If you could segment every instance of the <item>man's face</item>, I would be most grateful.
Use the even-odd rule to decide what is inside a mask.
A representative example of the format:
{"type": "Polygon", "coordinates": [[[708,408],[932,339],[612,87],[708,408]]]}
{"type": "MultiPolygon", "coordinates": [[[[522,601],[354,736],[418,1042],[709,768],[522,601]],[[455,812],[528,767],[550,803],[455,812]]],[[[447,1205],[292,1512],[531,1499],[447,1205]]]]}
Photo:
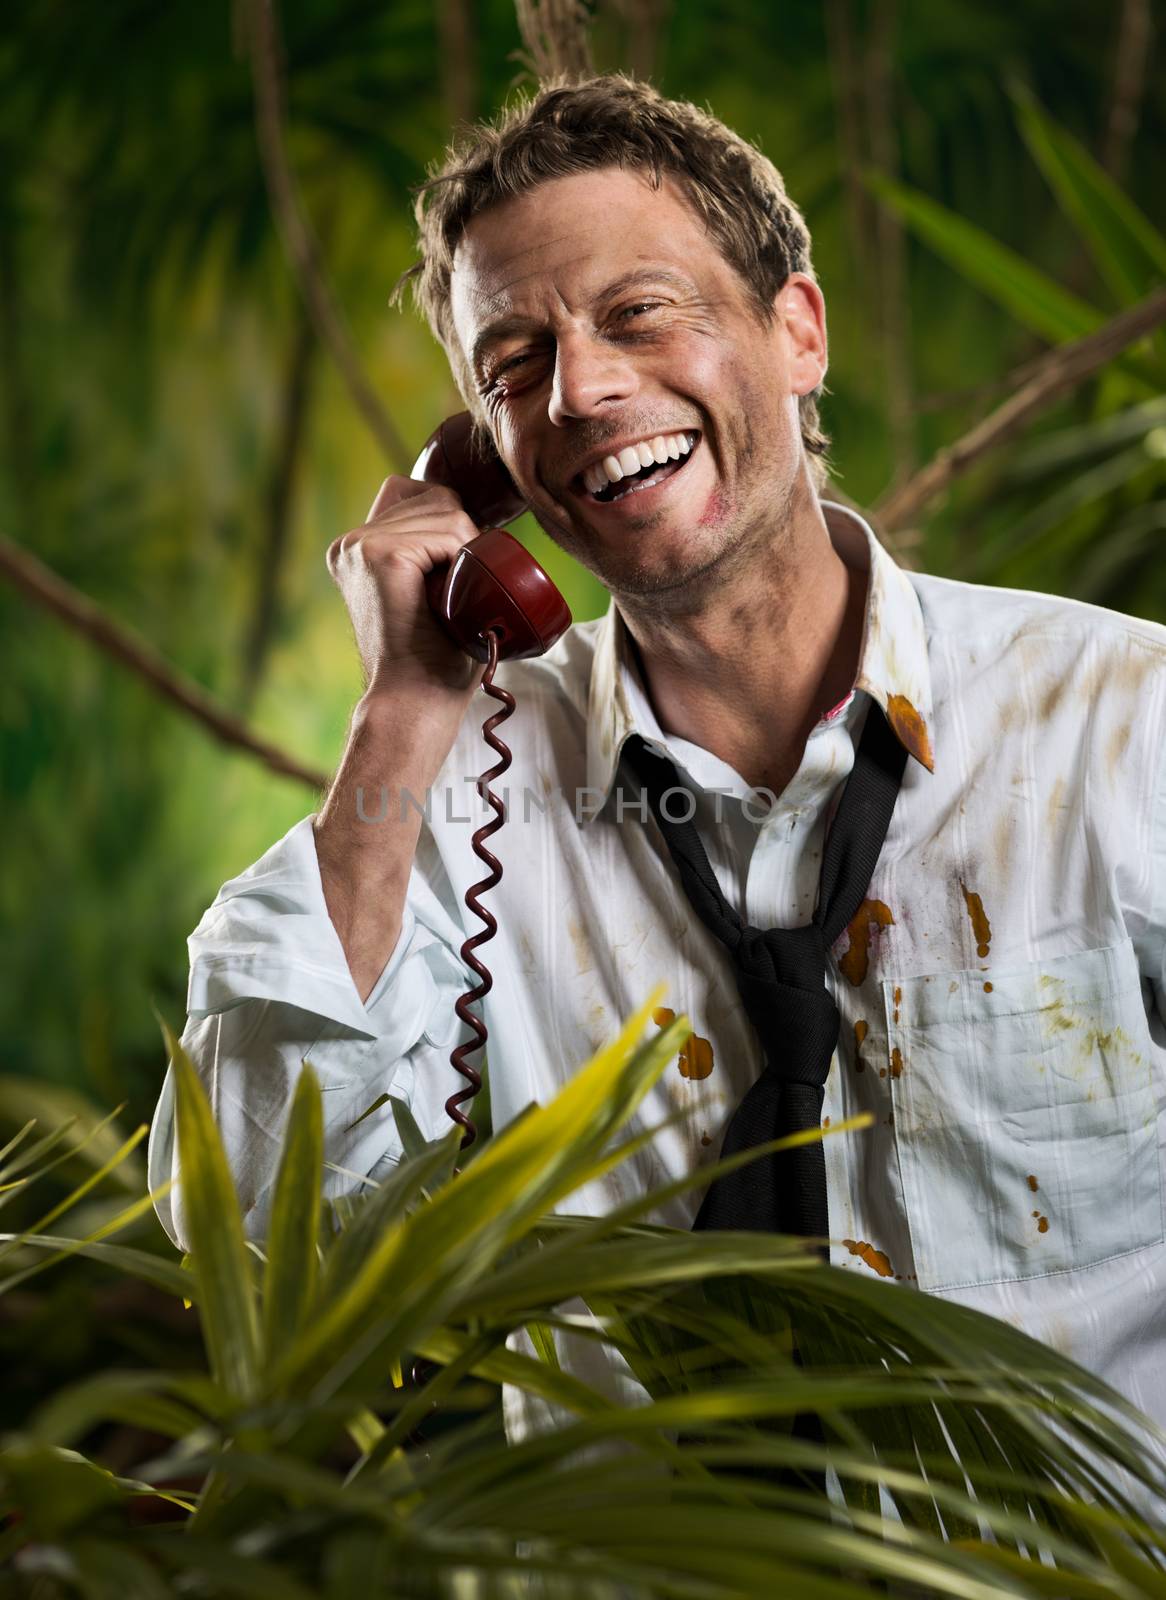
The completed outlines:
{"type": "Polygon", "coordinates": [[[777,297],[773,321],[763,321],[741,278],[720,253],[678,187],[666,179],[658,191],[640,174],[612,168],[547,182],[474,218],[458,246],[452,281],[453,320],[501,455],[545,531],[618,594],[645,596],[701,588],[767,542],[782,521],[804,467],[796,398],[817,386],[825,371],[824,311],[816,285],[793,273],[777,297]],[[626,475],[614,482],[602,463],[618,459],[626,475]]]}

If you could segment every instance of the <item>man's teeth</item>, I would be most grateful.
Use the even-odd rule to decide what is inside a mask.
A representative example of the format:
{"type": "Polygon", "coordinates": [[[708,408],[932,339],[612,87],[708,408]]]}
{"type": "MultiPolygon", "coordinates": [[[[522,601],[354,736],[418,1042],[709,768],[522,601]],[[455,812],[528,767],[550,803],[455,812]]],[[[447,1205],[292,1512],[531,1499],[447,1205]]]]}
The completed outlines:
{"type": "Polygon", "coordinates": [[[583,472],[583,483],[588,492],[594,494],[626,477],[639,473],[646,467],[682,458],[690,452],[696,440],[696,435],[682,433],[655,437],[625,448],[616,455],[609,455],[583,472]]]}

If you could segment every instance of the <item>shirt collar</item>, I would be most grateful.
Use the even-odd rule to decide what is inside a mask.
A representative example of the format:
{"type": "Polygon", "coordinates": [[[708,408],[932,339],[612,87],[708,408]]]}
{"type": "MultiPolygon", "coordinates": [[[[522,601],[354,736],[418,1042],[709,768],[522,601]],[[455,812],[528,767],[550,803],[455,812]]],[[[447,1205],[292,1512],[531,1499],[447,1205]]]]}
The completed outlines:
{"type": "MultiPolygon", "coordinates": [[[[925,627],[915,588],[860,515],[838,503],[823,501],[821,506],[833,544],[848,565],[869,571],[863,636],[854,691],[865,690],[886,714],[890,727],[910,756],[930,772],[933,768],[931,680],[925,627]]],[[[578,813],[585,824],[602,810],[612,789],[624,741],[633,731],[657,743],[667,742],[654,717],[634,661],[626,627],[613,599],[597,630],[590,682],[587,727],[587,784],[596,804],[578,813]]]]}

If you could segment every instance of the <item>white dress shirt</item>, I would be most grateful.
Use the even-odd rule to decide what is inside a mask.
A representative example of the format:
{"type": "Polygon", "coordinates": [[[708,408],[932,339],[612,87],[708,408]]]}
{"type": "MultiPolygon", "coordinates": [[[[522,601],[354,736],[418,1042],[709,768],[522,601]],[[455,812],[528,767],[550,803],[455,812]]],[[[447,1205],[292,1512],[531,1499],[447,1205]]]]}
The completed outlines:
{"type": "MultiPolygon", "coordinates": [[[[728,1118],[761,1067],[759,1044],[742,1008],[726,952],[691,911],[655,822],[642,822],[636,782],[618,760],[633,730],[669,754],[697,796],[696,821],[723,892],[756,927],[802,925],[814,906],[824,834],[873,699],[910,752],[900,794],[864,909],[834,947],[827,981],[842,1014],[841,1034],[824,1093],[827,1122],[869,1110],[874,1126],[825,1140],[833,1264],[961,1301],[1015,1324],[1096,1372],[1166,1425],[1166,1237],[1163,1200],[1166,1093],[1166,629],[1072,601],[903,572],[854,513],[824,504],[833,542],[848,564],[870,572],[856,689],[811,732],[796,776],[768,810],[725,761],[659,729],[617,611],[573,627],[545,657],[503,664],[497,678],[517,696],[517,712],[498,730],[513,750],[507,826],[489,842],[504,864],[503,882],[485,896],[500,930],[479,952],[495,978],[485,1004],[494,1126],[549,1098],[663,979],[667,1008],[687,1014],[695,1035],[640,1109],[640,1127],[683,1115],[645,1151],[570,1200],[567,1210],[594,1213],[715,1159],[728,1118]]],[[[190,939],[189,1019],[182,1040],[206,1083],[253,1237],[264,1233],[282,1130],[302,1058],[310,1058],[323,1084],[327,1154],[326,1194],[354,1189],[400,1155],[389,1107],[348,1128],[386,1090],[404,1098],[430,1136],[445,1129],[444,1100],[460,1083],[447,1058],[462,1033],[452,1005],[472,980],[457,951],[480,924],[462,905],[463,891],[486,875],[469,836],[488,816],[472,782],[495,759],[479,735],[487,700],[477,700],[431,793],[397,948],[363,1005],[324,904],[309,817],[222,890],[190,939]]],[[[630,1398],[640,1391],[589,1343],[564,1340],[562,1362],[580,1377],[630,1398]]],[[[176,1170],[172,1083],[168,1073],[150,1135],[150,1183],[176,1170]]],[[[508,1394],[507,1426],[517,1436],[546,1420],[543,1403],[508,1394]]],[[[661,1206],[656,1220],[687,1228],[700,1191],[661,1206]]],[[[177,1188],[158,1210],[176,1243],[184,1236],[177,1188]]],[[[375,827],[382,796],[368,794],[363,809],[375,827]]]]}

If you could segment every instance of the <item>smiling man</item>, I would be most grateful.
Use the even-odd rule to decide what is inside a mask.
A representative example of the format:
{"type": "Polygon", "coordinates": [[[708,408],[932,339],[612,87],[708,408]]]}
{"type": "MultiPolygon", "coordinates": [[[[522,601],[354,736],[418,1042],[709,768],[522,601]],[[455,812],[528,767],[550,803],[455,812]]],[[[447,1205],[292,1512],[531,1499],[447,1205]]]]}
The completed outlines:
{"type": "MultiPolygon", "coordinates": [[[[766,1227],[829,1237],[833,1264],[949,1296],[1013,1321],[1103,1375],[1139,1405],[1166,1421],[1162,1130],[1166,1057],[1166,629],[1051,597],[979,588],[901,571],[860,518],[826,498],[816,403],[827,368],[826,318],[804,223],[771,163],[714,118],[621,77],[547,90],[455,148],[421,199],[419,298],[467,399],[544,529],[611,590],[607,615],[573,627],[544,658],[503,664],[497,678],[516,695],[510,821],[498,844],[506,874],[489,899],[500,928],[486,953],[495,984],[485,1003],[496,1126],[551,1095],[662,979],[695,1033],[641,1111],[663,1134],[570,1205],[595,1212],[780,1130],[870,1113],[868,1130],[825,1142],[791,1195],[780,1170],[719,1209],[693,1192],[659,1207],[661,1222],[766,1227]],[[662,810],[664,782],[687,803],[662,810]]],[[[388,1107],[361,1116],[387,1090],[407,1100],[426,1131],[442,1133],[465,969],[457,952],[476,924],[461,896],[481,875],[470,832],[484,817],[468,781],[482,769],[477,666],[448,642],[426,605],[424,577],[478,533],[451,491],[390,477],[361,525],[331,542],[327,561],[350,612],[367,682],[326,801],[221,893],[192,937],[187,1047],[208,1086],[254,1236],[265,1231],[283,1124],[304,1056],[322,1076],[332,1195],[385,1172],[401,1153],[388,1107]]],[[[168,1076],[150,1139],[153,1183],[174,1170],[173,1095],[168,1076]]],[[[585,1343],[564,1342],[564,1365],[593,1382],[636,1392],[585,1343]]],[[[537,1401],[508,1396],[513,1432],[542,1420],[537,1401]]],[[[181,1204],[164,1202],[162,1221],[182,1241],[181,1204]]]]}

